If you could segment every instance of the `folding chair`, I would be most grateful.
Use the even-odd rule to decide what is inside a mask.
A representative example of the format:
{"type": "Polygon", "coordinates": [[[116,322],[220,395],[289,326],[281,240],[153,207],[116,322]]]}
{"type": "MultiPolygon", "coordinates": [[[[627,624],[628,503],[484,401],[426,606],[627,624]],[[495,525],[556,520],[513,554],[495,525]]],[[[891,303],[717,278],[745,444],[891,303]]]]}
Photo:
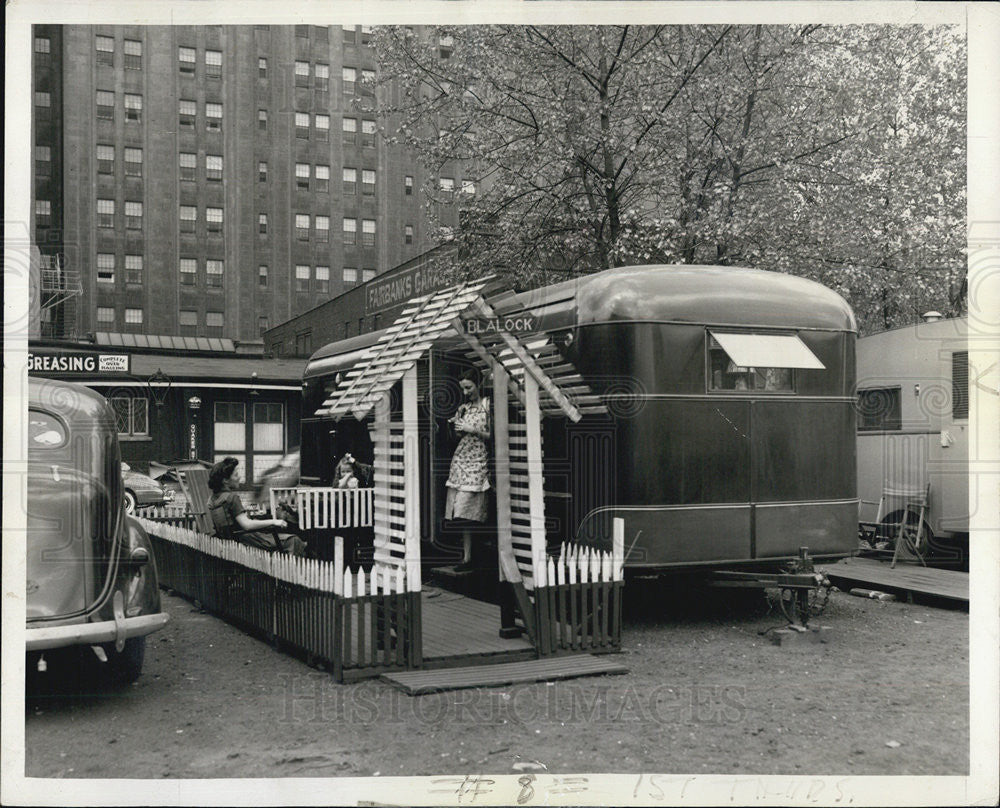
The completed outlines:
{"type": "Polygon", "coordinates": [[[193,516],[197,530],[202,533],[210,535],[215,535],[214,525],[208,510],[208,504],[211,494],[208,485],[209,470],[202,468],[195,468],[182,471],[178,470],[177,475],[181,488],[187,500],[188,512],[193,516]]]}
{"type": "MultiPolygon", "coordinates": [[[[924,533],[924,520],[929,508],[930,483],[916,486],[885,483],[873,523],[859,520],[859,536],[874,546],[880,541],[894,541],[891,568],[894,568],[903,548],[918,559],[922,565],[927,566],[922,554],[926,540],[924,533]],[[887,521],[887,517],[899,514],[899,520],[887,521]]],[[[870,501],[861,500],[861,504],[875,504],[870,501]]]]}

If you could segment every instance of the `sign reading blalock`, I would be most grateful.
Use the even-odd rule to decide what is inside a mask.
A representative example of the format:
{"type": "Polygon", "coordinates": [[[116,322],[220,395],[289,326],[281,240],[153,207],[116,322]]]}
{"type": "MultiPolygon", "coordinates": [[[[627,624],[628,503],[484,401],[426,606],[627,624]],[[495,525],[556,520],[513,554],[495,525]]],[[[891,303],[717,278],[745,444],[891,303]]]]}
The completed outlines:
{"type": "Polygon", "coordinates": [[[472,318],[463,320],[466,333],[480,335],[503,332],[514,333],[527,333],[535,330],[537,318],[531,315],[519,315],[506,317],[500,316],[490,318],[486,317],[472,318]]]}

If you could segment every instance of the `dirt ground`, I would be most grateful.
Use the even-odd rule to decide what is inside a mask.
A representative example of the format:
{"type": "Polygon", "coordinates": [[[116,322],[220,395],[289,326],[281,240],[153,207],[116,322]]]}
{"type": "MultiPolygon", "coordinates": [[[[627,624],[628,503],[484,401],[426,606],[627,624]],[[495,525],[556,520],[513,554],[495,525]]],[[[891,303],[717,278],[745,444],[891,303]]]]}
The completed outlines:
{"type": "Polygon", "coordinates": [[[835,591],[819,624],[831,626],[829,643],[780,648],[759,632],[785,625],[760,595],[673,591],[662,582],[636,581],[627,584],[622,661],[630,674],[410,697],[376,680],[346,686],[170,595],[163,598],[173,622],[149,639],[145,673],[129,687],[84,686],[82,694],[40,685],[30,677],[26,716],[27,775],[47,777],[213,778],[464,774],[470,771],[510,774],[517,763],[534,763],[551,773],[632,772],[861,775],[866,774],[967,774],[969,764],[968,615],[965,611],[860,599],[835,591]]]}

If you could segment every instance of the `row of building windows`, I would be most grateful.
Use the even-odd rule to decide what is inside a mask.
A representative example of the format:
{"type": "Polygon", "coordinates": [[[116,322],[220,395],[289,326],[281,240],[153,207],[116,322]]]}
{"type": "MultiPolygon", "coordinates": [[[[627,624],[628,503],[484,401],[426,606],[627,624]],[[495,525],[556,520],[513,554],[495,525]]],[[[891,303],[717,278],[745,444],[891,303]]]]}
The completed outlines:
{"type": "MultiPolygon", "coordinates": [[[[179,157],[179,178],[183,181],[193,181],[197,179],[197,153],[180,152],[179,157]]],[[[223,171],[224,161],[221,155],[206,154],[204,157],[205,179],[209,181],[221,181],[223,177],[223,171]]]]}
{"type": "MultiPolygon", "coordinates": [[[[217,259],[205,259],[205,286],[219,288],[223,287],[224,267],[224,261],[217,259]]],[[[198,258],[179,258],[179,274],[181,285],[197,285],[198,271],[198,258]]]]}
{"type": "MultiPolygon", "coordinates": [[[[98,65],[114,66],[115,40],[113,36],[97,35],[95,39],[96,60],[98,65]]],[[[126,69],[142,69],[142,42],[137,40],[124,39],[123,44],[124,65],[126,69]]]]}
{"type": "MultiPolygon", "coordinates": [[[[106,144],[96,144],[96,153],[97,173],[113,175],[115,166],[116,150],[114,145],[106,144]]],[[[125,176],[142,177],[143,155],[142,147],[125,147],[123,155],[125,176]]]]}
{"type": "MultiPolygon", "coordinates": [[[[114,325],[117,321],[115,308],[107,306],[98,306],[96,310],[96,320],[99,325],[114,325]]],[[[142,325],[144,320],[144,313],[142,308],[134,308],[128,307],[124,309],[124,324],[134,326],[142,325]]]]}
{"type": "MultiPolygon", "coordinates": [[[[118,259],[115,253],[98,253],[96,259],[96,279],[98,283],[111,284],[115,283],[118,266],[118,259]]],[[[125,282],[129,285],[141,285],[143,281],[143,272],[144,258],[142,254],[125,254],[124,259],[125,282]]]]}
{"type": "MultiPolygon", "coordinates": [[[[98,198],[96,207],[97,217],[97,226],[101,228],[115,228],[115,222],[116,204],[114,199],[98,198]]],[[[125,217],[125,225],[127,229],[142,229],[143,211],[143,203],[139,201],[125,201],[124,205],[125,217]]]]}
{"type": "MultiPolygon", "coordinates": [[[[297,264],[295,268],[295,290],[299,292],[309,292],[321,294],[329,293],[329,283],[331,278],[329,266],[317,266],[313,268],[305,264],[297,264]]],[[[346,285],[352,285],[357,283],[359,276],[357,267],[346,267],[342,267],[342,282],[346,285]]],[[[268,275],[267,267],[262,265],[259,269],[259,283],[260,287],[266,287],[268,275]]],[[[375,276],[375,269],[365,268],[361,270],[361,279],[366,282],[375,276]]]]}
{"type": "MultiPolygon", "coordinates": [[[[312,64],[308,61],[296,60],[294,66],[295,86],[300,87],[309,87],[311,74],[315,80],[314,85],[316,90],[325,91],[329,89],[329,64],[323,63],[312,64]]],[[[266,59],[260,58],[258,64],[258,75],[262,78],[266,77],[266,59]]]]}
{"type": "MultiPolygon", "coordinates": [[[[179,325],[184,326],[198,326],[198,311],[189,309],[181,309],[179,312],[179,325]]],[[[224,313],[216,311],[206,311],[205,314],[204,324],[210,328],[221,328],[224,324],[224,313]]]]}
{"type": "MultiPolygon", "coordinates": [[[[113,121],[115,117],[116,100],[114,91],[96,90],[96,112],[98,120],[106,120],[113,121]]],[[[129,122],[142,122],[143,96],[139,94],[123,93],[125,120],[129,122]]],[[[219,109],[218,115],[221,120],[221,105],[217,105],[219,109]]]]}
{"type": "MultiPolygon", "coordinates": [[[[180,46],[178,50],[178,60],[179,70],[182,75],[194,76],[196,72],[197,58],[197,51],[194,47],[180,46]]],[[[206,49],[203,54],[204,73],[207,78],[220,78],[222,74],[222,52],[218,50],[206,49]]]]}
{"type": "MultiPolygon", "coordinates": [[[[181,233],[195,233],[198,219],[198,207],[193,205],[181,205],[179,209],[179,228],[181,233]]],[[[218,233],[222,231],[224,219],[223,209],[216,207],[205,207],[205,214],[206,230],[210,233],[218,233]]]]}
{"type": "MultiPolygon", "coordinates": [[[[344,195],[355,195],[357,192],[358,180],[358,170],[352,167],[344,167],[342,172],[343,188],[344,195]]],[[[367,195],[373,195],[375,192],[376,178],[376,171],[372,169],[362,169],[360,173],[361,175],[361,186],[362,194],[367,195]]]]}
{"type": "MultiPolygon", "coordinates": [[[[195,129],[197,122],[197,101],[189,99],[180,99],[178,103],[179,126],[183,129],[195,129]]],[[[223,104],[216,102],[205,102],[204,106],[205,126],[207,131],[221,131],[223,115],[223,104]]]]}

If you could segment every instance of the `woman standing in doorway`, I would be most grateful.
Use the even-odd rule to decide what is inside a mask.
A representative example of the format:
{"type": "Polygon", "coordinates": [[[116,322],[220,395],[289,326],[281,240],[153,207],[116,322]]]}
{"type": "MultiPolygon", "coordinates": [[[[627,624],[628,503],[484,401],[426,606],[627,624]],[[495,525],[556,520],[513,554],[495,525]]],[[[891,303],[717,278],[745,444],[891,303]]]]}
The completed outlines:
{"type": "MultiPolygon", "coordinates": [[[[474,368],[464,372],[459,382],[464,401],[450,420],[460,438],[451,462],[449,476],[446,483],[447,491],[444,519],[460,519],[472,522],[485,522],[487,517],[487,491],[489,487],[487,442],[490,432],[489,399],[480,396],[481,377],[474,368]]],[[[463,532],[463,561],[455,568],[460,571],[471,569],[471,530],[467,527],[463,532]]]]}

